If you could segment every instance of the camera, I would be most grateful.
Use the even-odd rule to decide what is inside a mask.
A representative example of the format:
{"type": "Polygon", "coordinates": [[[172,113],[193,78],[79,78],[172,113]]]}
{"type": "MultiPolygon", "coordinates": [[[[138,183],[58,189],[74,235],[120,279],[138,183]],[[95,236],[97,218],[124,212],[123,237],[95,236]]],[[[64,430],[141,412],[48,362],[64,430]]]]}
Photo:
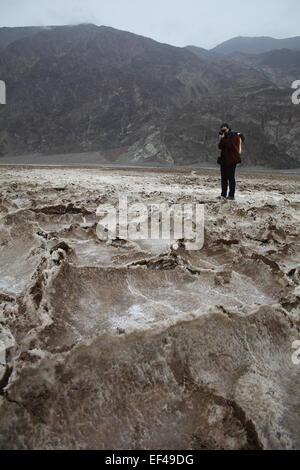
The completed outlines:
{"type": "Polygon", "coordinates": [[[224,129],[219,132],[219,136],[224,137],[224,138],[231,134],[232,134],[231,130],[224,129]]]}

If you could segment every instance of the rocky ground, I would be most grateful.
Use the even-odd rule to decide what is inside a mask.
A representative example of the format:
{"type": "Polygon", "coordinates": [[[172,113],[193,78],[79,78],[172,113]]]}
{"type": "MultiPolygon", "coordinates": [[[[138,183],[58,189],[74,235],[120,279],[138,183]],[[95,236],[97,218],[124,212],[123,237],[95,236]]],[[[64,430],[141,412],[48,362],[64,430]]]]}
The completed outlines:
{"type": "Polygon", "coordinates": [[[300,339],[299,307],[300,253],[299,222],[300,218],[299,175],[239,174],[237,202],[219,201],[219,174],[214,171],[134,169],[17,167],[3,166],[0,170],[0,270],[0,449],[300,449],[300,366],[293,363],[293,342],[300,339]],[[202,250],[187,251],[183,240],[175,247],[169,242],[115,240],[107,242],[99,240],[96,231],[98,220],[96,210],[100,203],[117,204],[119,196],[127,194],[133,202],[198,203],[205,206],[205,243],[202,250]]]}

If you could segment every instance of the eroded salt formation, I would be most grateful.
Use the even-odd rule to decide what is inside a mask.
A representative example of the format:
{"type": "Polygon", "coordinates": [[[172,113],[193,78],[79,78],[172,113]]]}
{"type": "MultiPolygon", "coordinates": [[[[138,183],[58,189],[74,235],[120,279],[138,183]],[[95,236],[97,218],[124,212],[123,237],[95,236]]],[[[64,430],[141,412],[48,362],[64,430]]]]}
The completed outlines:
{"type": "Polygon", "coordinates": [[[2,168],[1,172],[0,267],[0,449],[300,449],[300,367],[292,362],[293,342],[300,339],[299,308],[300,253],[299,248],[299,176],[241,175],[237,203],[216,201],[219,190],[218,174],[209,171],[195,172],[173,171],[34,168],[2,168]],[[194,201],[206,205],[205,244],[201,251],[188,251],[180,244],[176,250],[167,242],[115,240],[111,243],[101,242],[96,233],[96,209],[102,201],[117,204],[119,194],[128,194],[133,201],[181,203],[194,201]]]}

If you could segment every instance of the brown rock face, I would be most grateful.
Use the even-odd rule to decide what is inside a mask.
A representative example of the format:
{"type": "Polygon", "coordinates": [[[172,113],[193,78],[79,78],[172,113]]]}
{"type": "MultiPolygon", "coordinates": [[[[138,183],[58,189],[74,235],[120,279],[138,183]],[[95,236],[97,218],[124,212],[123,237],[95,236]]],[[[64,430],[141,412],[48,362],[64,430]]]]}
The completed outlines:
{"type": "Polygon", "coordinates": [[[196,172],[161,170],[140,170],[17,169],[1,168],[0,266],[0,449],[300,449],[299,404],[299,366],[293,358],[293,342],[300,340],[299,318],[300,244],[298,229],[299,211],[299,176],[239,175],[239,192],[237,203],[215,201],[219,190],[219,176],[214,172],[196,172]],[[202,250],[187,251],[181,241],[175,249],[170,241],[135,241],[116,239],[109,242],[100,241],[96,234],[97,219],[96,208],[103,203],[117,205],[119,194],[126,194],[134,202],[175,204],[196,201],[206,206],[205,243],[202,250]]]}

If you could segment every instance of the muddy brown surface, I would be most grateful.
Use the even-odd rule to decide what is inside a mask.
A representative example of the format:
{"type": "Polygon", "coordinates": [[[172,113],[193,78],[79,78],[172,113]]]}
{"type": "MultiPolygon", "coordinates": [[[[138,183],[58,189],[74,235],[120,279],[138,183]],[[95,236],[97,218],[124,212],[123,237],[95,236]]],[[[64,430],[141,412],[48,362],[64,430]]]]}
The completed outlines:
{"type": "Polygon", "coordinates": [[[1,166],[0,174],[0,449],[300,449],[300,366],[293,363],[293,342],[300,339],[300,252],[299,225],[300,217],[300,175],[238,173],[237,201],[233,202],[216,200],[220,191],[219,172],[212,170],[26,167],[1,166]],[[179,204],[194,202],[205,206],[205,241],[202,250],[188,251],[182,239],[175,247],[173,241],[133,241],[120,239],[101,241],[96,233],[99,217],[95,214],[100,203],[117,206],[120,195],[127,195],[131,202],[179,204]]]}

